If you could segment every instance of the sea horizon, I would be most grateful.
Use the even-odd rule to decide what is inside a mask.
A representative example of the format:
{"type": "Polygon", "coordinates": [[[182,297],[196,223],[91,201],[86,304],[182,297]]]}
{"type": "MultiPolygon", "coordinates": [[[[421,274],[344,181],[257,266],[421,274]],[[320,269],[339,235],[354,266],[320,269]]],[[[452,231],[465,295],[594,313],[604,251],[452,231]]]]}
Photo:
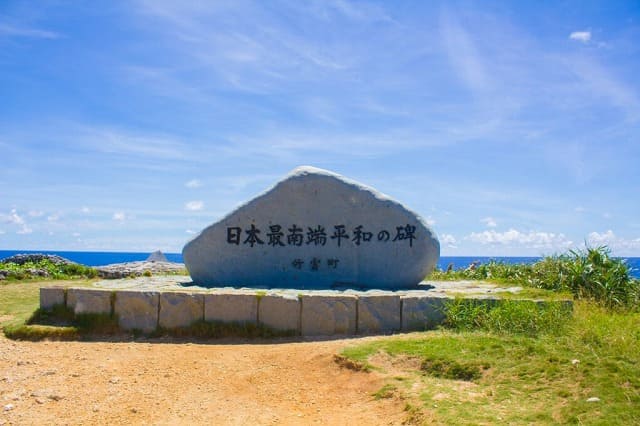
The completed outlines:
{"type": "MultiPolygon", "coordinates": [[[[0,250],[0,261],[8,257],[18,254],[34,254],[38,253],[52,255],[57,255],[74,262],[93,267],[125,262],[144,261],[152,253],[148,252],[95,251],[40,250],[0,250]]],[[[467,255],[463,256],[440,256],[437,267],[442,270],[446,270],[451,264],[454,270],[464,268],[475,262],[486,263],[492,260],[499,261],[511,264],[526,263],[533,263],[543,258],[545,256],[498,256],[467,255]]],[[[640,278],[640,257],[615,256],[625,260],[630,269],[630,275],[636,278],[640,278]]],[[[163,252],[169,262],[183,263],[182,254],[180,253],[163,252]]]]}

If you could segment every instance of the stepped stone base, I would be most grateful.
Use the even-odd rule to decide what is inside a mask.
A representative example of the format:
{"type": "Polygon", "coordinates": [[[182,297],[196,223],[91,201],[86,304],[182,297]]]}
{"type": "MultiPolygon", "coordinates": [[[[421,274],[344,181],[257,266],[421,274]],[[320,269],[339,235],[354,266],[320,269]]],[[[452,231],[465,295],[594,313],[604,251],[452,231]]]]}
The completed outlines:
{"type": "MultiPolygon", "coordinates": [[[[112,280],[96,283],[96,288],[78,288],[44,287],[40,289],[40,308],[50,310],[56,305],[65,305],[77,314],[88,313],[113,314],[123,330],[139,330],[149,334],[159,328],[171,328],[186,327],[197,321],[259,324],[281,331],[292,331],[301,336],[340,336],[433,330],[445,320],[445,303],[461,293],[450,293],[453,288],[466,288],[467,292],[461,295],[489,304],[500,303],[499,291],[518,292],[513,289],[498,289],[486,283],[445,283],[445,290],[437,283],[425,283],[424,290],[396,291],[316,290],[296,290],[292,289],[270,290],[222,288],[205,289],[182,282],[182,278],[153,278],[133,280],[112,280]]],[[[538,302],[539,303],[561,303],[567,310],[572,308],[572,301],[538,302]]]]}

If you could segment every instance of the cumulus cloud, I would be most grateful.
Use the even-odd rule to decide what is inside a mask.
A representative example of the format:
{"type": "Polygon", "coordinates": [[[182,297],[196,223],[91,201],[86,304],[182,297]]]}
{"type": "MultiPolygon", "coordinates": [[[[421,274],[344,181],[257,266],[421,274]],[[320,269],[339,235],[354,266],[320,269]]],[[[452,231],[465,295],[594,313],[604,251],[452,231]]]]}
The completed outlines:
{"type": "Polygon", "coordinates": [[[608,230],[605,232],[601,233],[593,231],[589,234],[586,240],[587,244],[591,246],[607,246],[616,254],[622,254],[618,252],[637,252],[640,248],[640,238],[630,239],[619,237],[612,230],[608,230]]]}
{"type": "Polygon", "coordinates": [[[185,205],[185,209],[191,211],[198,211],[203,209],[204,205],[203,201],[196,200],[198,201],[191,201],[186,203],[185,205]]]}
{"type": "Polygon", "coordinates": [[[497,227],[497,223],[494,218],[490,217],[486,217],[486,218],[481,219],[481,223],[482,222],[488,227],[493,228],[497,227]]]}
{"type": "Polygon", "coordinates": [[[186,233],[192,235],[190,234],[195,234],[195,231],[190,229],[188,229],[185,231],[186,233]]]}
{"type": "Polygon", "coordinates": [[[591,32],[589,31],[573,31],[568,37],[572,40],[579,41],[583,43],[588,43],[591,39],[591,32]]]}
{"type": "Polygon", "coordinates": [[[29,234],[33,232],[33,231],[26,223],[23,217],[19,215],[16,209],[12,209],[9,214],[4,216],[4,221],[9,224],[15,225],[19,228],[16,232],[19,234],[29,234]]]}
{"type": "Polygon", "coordinates": [[[113,214],[112,219],[115,221],[124,221],[126,218],[126,216],[124,212],[118,211],[113,214]]]}
{"type": "Polygon", "coordinates": [[[81,208],[81,212],[84,214],[88,214],[91,211],[89,207],[84,206],[81,208]]]}
{"type": "Polygon", "coordinates": [[[185,183],[185,187],[190,188],[197,188],[202,186],[202,182],[200,180],[196,179],[193,179],[185,183]]]}
{"type": "Polygon", "coordinates": [[[547,232],[532,231],[526,232],[522,232],[515,229],[509,229],[508,231],[502,232],[498,232],[494,230],[487,230],[479,233],[473,232],[464,239],[485,245],[519,246],[538,249],[542,248],[549,249],[560,249],[569,247],[574,244],[562,233],[558,234],[547,232]]]}
{"type": "Polygon", "coordinates": [[[425,221],[429,226],[434,226],[436,223],[435,219],[434,219],[430,216],[426,218],[425,221]]]}
{"type": "Polygon", "coordinates": [[[440,235],[439,239],[442,244],[447,246],[451,248],[457,248],[457,243],[456,239],[453,235],[449,234],[443,234],[441,235],[440,235]]]}

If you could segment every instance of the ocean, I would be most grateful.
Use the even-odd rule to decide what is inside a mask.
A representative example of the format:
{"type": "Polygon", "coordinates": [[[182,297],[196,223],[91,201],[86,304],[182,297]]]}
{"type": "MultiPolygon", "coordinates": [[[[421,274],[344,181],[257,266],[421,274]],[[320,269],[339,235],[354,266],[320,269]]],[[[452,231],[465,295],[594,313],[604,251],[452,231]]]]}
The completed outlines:
{"type": "MultiPolygon", "coordinates": [[[[13,255],[23,253],[33,253],[54,254],[65,258],[75,262],[89,266],[99,266],[116,263],[139,261],[144,261],[148,257],[150,253],[129,252],[91,252],[69,251],[36,251],[14,250],[0,250],[0,260],[13,255]]],[[[438,267],[443,270],[446,270],[449,264],[453,264],[454,269],[466,268],[473,262],[487,263],[491,260],[499,261],[511,264],[520,263],[534,263],[542,257],[504,257],[472,256],[444,256],[439,259],[438,267]]],[[[640,279],[640,257],[629,257],[624,259],[631,269],[631,275],[640,279]]],[[[164,253],[168,260],[172,262],[183,262],[181,253],[164,253]]]]}

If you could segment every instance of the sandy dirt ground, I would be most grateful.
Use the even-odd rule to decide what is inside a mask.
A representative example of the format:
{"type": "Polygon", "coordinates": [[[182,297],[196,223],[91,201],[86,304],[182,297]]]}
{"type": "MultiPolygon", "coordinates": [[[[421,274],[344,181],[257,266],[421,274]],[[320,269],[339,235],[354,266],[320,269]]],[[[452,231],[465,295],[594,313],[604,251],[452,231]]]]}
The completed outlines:
{"type": "Polygon", "coordinates": [[[216,424],[224,425],[287,424],[366,425],[400,424],[405,420],[404,403],[396,398],[376,400],[371,395],[384,384],[384,378],[376,372],[366,373],[342,368],[334,362],[333,356],[344,347],[363,340],[341,340],[306,342],[246,342],[240,341],[184,342],[173,340],[124,342],[18,342],[0,338],[0,425],[45,424],[216,424]]]}

